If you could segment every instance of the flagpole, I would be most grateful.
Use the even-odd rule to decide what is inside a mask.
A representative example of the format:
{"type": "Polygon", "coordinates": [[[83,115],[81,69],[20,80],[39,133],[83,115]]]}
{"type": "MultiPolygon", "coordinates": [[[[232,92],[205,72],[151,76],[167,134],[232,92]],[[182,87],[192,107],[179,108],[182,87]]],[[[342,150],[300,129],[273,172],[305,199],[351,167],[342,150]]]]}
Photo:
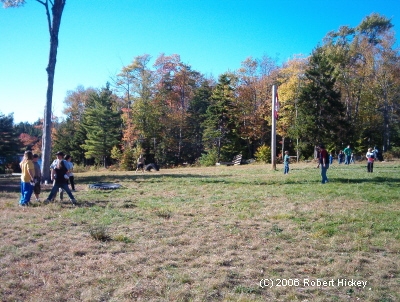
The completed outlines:
{"type": "Polygon", "coordinates": [[[271,141],[271,168],[272,170],[276,170],[276,115],[275,117],[276,97],[277,92],[276,89],[276,85],[272,85],[272,104],[271,108],[272,116],[272,122],[271,141]]]}

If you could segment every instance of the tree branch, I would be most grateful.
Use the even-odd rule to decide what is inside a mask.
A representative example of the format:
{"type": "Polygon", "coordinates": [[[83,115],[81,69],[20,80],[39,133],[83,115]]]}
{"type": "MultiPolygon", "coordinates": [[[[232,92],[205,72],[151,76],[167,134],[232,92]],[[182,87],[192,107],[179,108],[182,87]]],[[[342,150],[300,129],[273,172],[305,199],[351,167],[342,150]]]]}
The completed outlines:
{"type": "MultiPolygon", "coordinates": [[[[49,9],[48,0],[44,1],[40,0],[34,0],[40,3],[45,6],[47,18],[49,31],[50,37],[52,33],[51,21],[51,17],[49,9]]],[[[52,3],[51,0],[50,2],[52,3]]]]}

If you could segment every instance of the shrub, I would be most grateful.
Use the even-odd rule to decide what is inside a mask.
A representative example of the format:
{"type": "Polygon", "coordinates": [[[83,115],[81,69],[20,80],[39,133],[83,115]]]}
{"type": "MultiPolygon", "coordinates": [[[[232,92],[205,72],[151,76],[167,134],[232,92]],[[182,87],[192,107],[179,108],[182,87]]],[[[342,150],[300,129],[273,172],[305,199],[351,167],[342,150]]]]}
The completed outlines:
{"type": "Polygon", "coordinates": [[[208,153],[203,153],[201,157],[199,158],[199,162],[201,166],[213,166],[217,163],[218,157],[218,153],[216,149],[212,149],[207,152],[208,153]]]}
{"type": "Polygon", "coordinates": [[[126,171],[130,171],[134,170],[135,165],[136,161],[135,154],[135,150],[131,148],[126,148],[123,152],[120,158],[120,167],[121,169],[126,171]]]}
{"type": "Polygon", "coordinates": [[[390,151],[385,152],[383,155],[384,156],[384,160],[388,161],[392,160],[396,158],[400,158],[400,147],[392,147],[390,151]]]}
{"type": "Polygon", "coordinates": [[[83,165],[74,164],[74,167],[73,172],[79,173],[80,172],[86,172],[90,169],[89,168],[87,165],[86,167],[83,165]]]}
{"type": "Polygon", "coordinates": [[[269,146],[263,145],[257,149],[257,150],[255,154],[256,160],[262,162],[267,163],[271,163],[271,149],[269,146]]]}
{"type": "Polygon", "coordinates": [[[108,234],[108,229],[104,226],[94,226],[90,228],[89,232],[92,238],[99,241],[107,241],[111,239],[111,238],[108,234]]]}
{"type": "Polygon", "coordinates": [[[124,235],[120,234],[119,234],[115,236],[114,239],[115,241],[127,243],[131,243],[134,241],[132,240],[128,237],[124,235]]]}
{"type": "Polygon", "coordinates": [[[120,161],[122,157],[122,153],[120,149],[116,146],[114,146],[111,151],[111,158],[117,161],[120,161]]]}

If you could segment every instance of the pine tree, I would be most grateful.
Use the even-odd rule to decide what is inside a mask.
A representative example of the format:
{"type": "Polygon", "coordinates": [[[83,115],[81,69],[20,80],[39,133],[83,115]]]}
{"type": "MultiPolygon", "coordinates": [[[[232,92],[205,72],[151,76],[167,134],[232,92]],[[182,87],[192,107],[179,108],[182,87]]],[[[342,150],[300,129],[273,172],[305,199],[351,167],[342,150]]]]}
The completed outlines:
{"type": "Polygon", "coordinates": [[[61,122],[58,126],[54,137],[54,141],[53,150],[58,151],[62,151],[66,154],[70,154],[72,157],[74,162],[78,164],[84,163],[85,159],[85,150],[81,146],[85,141],[86,136],[82,125],[80,124],[76,125],[69,116],[65,121],[61,122]]]}
{"type": "Polygon", "coordinates": [[[211,87],[209,85],[208,81],[204,81],[198,89],[194,91],[194,96],[190,102],[188,110],[188,115],[186,120],[187,126],[187,135],[189,139],[188,154],[189,154],[188,159],[189,162],[193,162],[200,157],[203,150],[203,135],[204,129],[203,122],[205,121],[207,108],[210,104],[210,100],[212,91],[211,87]]]}
{"type": "Polygon", "coordinates": [[[230,75],[224,74],[220,76],[218,83],[214,89],[211,98],[211,103],[206,112],[206,119],[203,124],[205,129],[204,131],[203,140],[208,148],[209,149],[216,147],[218,151],[218,160],[230,160],[234,154],[240,152],[240,146],[238,132],[238,126],[235,119],[234,91],[231,85],[230,75]]]}
{"type": "Polygon", "coordinates": [[[304,140],[315,143],[336,144],[339,140],[341,129],[345,128],[345,122],[343,118],[345,110],[343,105],[340,101],[340,94],[335,87],[336,79],[334,68],[326,56],[322,48],[318,48],[314,50],[310,59],[309,66],[305,73],[307,79],[307,83],[301,90],[298,103],[299,107],[299,131],[304,140]]]}
{"type": "Polygon", "coordinates": [[[17,154],[18,150],[18,136],[15,132],[13,126],[13,116],[14,115],[10,114],[6,116],[0,112],[0,166],[4,166],[6,162],[10,163],[13,157],[17,154]]]}
{"type": "Polygon", "coordinates": [[[121,135],[121,124],[122,122],[120,112],[117,111],[115,104],[115,100],[109,87],[108,82],[106,88],[103,88],[101,92],[92,95],[90,101],[84,114],[83,128],[87,131],[85,142],[81,147],[86,151],[85,156],[87,159],[94,158],[97,164],[103,163],[105,168],[107,165],[107,160],[110,156],[112,148],[120,143],[121,135]]]}

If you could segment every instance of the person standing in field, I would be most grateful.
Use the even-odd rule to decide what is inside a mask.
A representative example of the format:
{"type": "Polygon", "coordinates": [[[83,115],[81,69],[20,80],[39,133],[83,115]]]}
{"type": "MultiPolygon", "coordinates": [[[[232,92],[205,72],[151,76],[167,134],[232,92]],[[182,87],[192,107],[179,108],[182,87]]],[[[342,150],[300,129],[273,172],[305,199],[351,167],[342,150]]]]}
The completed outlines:
{"type": "Polygon", "coordinates": [[[348,165],[350,164],[352,151],[350,147],[350,145],[348,145],[343,151],[345,155],[345,164],[348,165]]]}
{"type": "Polygon", "coordinates": [[[368,173],[372,173],[373,171],[373,165],[376,155],[375,157],[375,152],[373,152],[372,148],[368,148],[368,150],[366,154],[367,162],[367,171],[368,173]]]}
{"type": "Polygon", "coordinates": [[[29,206],[31,197],[33,192],[33,186],[32,184],[34,180],[34,167],[33,160],[32,162],[33,156],[32,151],[25,151],[23,159],[20,164],[21,170],[21,197],[19,203],[20,206],[29,206]]]}
{"type": "Polygon", "coordinates": [[[344,160],[345,155],[342,150],[340,150],[338,156],[338,163],[341,164],[345,161],[344,160]]]}
{"type": "Polygon", "coordinates": [[[351,163],[355,164],[355,157],[354,153],[351,153],[350,162],[351,163]]]}
{"type": "Polygon", "coordinates": [[[284,153],[285,153],[283,161],[284,163],[284,174],[288,174],[289,172],[289,166],[290,160],[289,151],[285,151],[284,153]]]}
{"type": "Polygon", "coordinates": [[[72,158],[68,153],[64,158],[66,166],[68,169],[69,180],[71,187],[71,191],[74,192],[75,192],[75,188],[74,177],[73,170],[74,166],[72,162],[72,158]]]}
{"type": "Polygon", "coordinates": [[[142,154],[140,154],[139,158],[137,160],[137,166],[136,173],[140,168],[142,171],[143,174],[144,172],[145,159],[142,154]]]}
{"type": "Polygon", "coordinates": [[[69,176],[67,175],[68,171],[64,159],[63,161],[64,153],[62,152],[57,152],[56,154],[58,159],[56,167],[53,167],[52,171],[51,172],[51,178],[55,180],[54,181],[53,187],[49,195],[45,201],[47,203],[51,202],[53,198],[57,193],[58,190],[61,189],[65,191],[68,195],[73,205],[76,205],[76,201],[68,186],[68,182],[69,176]]]}
{"type": "Polygon", "coordinates": [[[322,184],[329,182],[328,178],[327,177],[327,171],[329,168],[329,155],[325,148],[323,144],[320,144],[319,147],[319,162],[321,170],[322,184]]]}
{"type": "Polygon", "coordinates": [[[34,182],[33,191],[36,198],[37,203],[38,202],[40,201],[39,196],[41,192],[41,171],[40,166],[38,162],[39,157],[38,154],[33,154],[33,161],[32,159],[34,166],[34,182]]]}

